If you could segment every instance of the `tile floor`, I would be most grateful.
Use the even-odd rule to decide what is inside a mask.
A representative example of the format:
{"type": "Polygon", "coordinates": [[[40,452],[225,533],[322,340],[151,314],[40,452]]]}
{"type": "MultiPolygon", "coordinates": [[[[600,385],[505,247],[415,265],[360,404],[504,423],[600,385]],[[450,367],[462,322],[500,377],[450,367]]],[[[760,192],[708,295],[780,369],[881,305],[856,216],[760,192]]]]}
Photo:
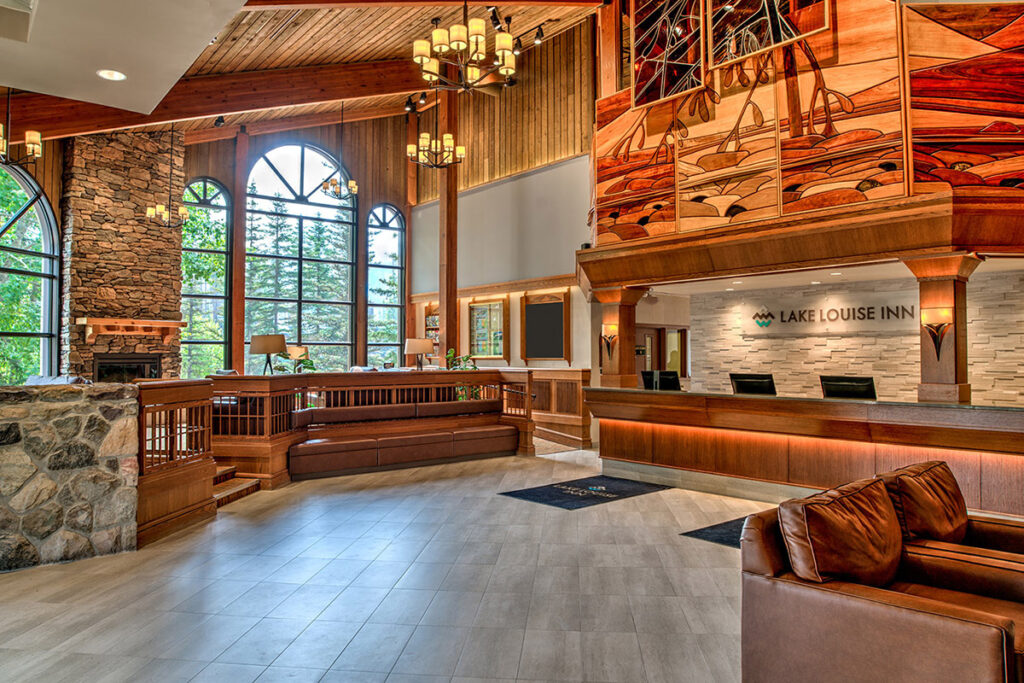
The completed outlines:
{"type": "Polygon", "coordinates": [[[682,682],[739,680],[739,551],[677,534],[764,508],[762,503],[674,489],[570,512],[500,496],[494,493],[595,474],[600,467],[594,452],[574,451],[555,455],[495,459],[297,483],[276,491],[261,492],[223,508],[214,522],[178,533],[138,552],[0,575],[0,681],[221,681],[421,682],[520,681],[682,682]]]}

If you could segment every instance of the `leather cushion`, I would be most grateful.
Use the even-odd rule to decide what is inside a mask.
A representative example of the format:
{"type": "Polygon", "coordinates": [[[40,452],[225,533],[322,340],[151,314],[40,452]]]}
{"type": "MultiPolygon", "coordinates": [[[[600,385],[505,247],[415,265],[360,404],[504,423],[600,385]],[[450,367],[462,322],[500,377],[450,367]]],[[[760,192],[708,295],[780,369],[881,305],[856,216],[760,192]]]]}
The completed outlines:
{"type": "Polygon", "coordinates": [[[291,455],[298,456],[327,453],[337,453],[350,451],[376,449],[377,443],[375,439],[312,439],[292,446],[289,451],[291,455]]]}
{"type": "Polygon", "coordinates": [[[471,427],[456,429],[453,432],[455,441],[490,438],[498,438],[515,436],[519,435],[516,427],[509,425],[488,425],[486,426],[471,427]]]}
{"type": "Polygon", "coordinates": [[[378,466],[378,452],[374,443],[373,448],[347,450],[343,452],[328,452],[297,455],[293,453],[289,463],[289,471],[293,476],[340,472],[345,470],[373,468],[378,466]]]}
{"type": "Polygon", "coordinates": [[[809,581],[824,582],[833,579],[845,579],[875,586],[884,586],[892,581],[899,567],[902,545],[902,536],[898,519],[882,480],[874,479],[855,482],[805,498],[785,501],[778,508],[779,521],[793,571],[801,578],[809,581]]]}
{"type": "MultiPolygon", "coordinates": [[[[411,418],[416,417],[416,406],[412,404],[399,404],[395,405],[359,406],[348,407],[318,408],[296,412],[296,420],[306,420],[305,424],[321,424],[411,418]],[[298,417],[304,413],[309,416],[298,417]]],[[[305,426],[300,423],[297,422],[297,426],[305,426]]]]}
{"type": "Polygon", "coordinates": [[[400,447],[424,445],[438,443],[451,443],[453,439],[452,432],[432,432],[430,433],[418,433],[398,436],[384,437],[377,438],[378,448],[385,448],[400,447]]]}
{"type": "Polygon", "coordinates": [[[484,399],[480,400],[450,401],[417,404],[417,417],[434,417],[478,413],[501,412],[501,401],[496,399],[484,399]]]}
{"type": "Polygon", "coordinates": [[[967,529],[967,508],[960,488],[953,474],[945,462],[931,461],[913,465],[875,476],[884,481],[900,521],[905,538],[921,537],[955,543],[963,542],[967,529]]]}

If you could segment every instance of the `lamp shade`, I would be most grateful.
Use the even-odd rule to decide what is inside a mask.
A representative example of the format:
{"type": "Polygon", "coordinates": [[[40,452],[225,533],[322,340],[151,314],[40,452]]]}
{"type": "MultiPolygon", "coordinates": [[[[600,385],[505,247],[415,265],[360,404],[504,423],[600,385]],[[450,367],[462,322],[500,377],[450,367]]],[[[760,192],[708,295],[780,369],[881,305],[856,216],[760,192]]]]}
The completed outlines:
{"type": "Polygon", "coordinates": [[[404,353],[408,355],[429,354],[434,351],[434,341],[428,338],[407,338],[405,341],[404,353]]]}
{"type": "Polygon", "coordinates": [[[251,339],[250,350],[250,354],[269,354],[282,353],[287,351],[287,347],[284,334],[271,334],[269,335],[254,335],[251,339]]]}
{"type": "Polygon", "coordinates": [[[308,358],[308,347],[296,345],[296,346],[289,345],[287,348],[287,354],[291,360],[302,360],[308,358]]]}

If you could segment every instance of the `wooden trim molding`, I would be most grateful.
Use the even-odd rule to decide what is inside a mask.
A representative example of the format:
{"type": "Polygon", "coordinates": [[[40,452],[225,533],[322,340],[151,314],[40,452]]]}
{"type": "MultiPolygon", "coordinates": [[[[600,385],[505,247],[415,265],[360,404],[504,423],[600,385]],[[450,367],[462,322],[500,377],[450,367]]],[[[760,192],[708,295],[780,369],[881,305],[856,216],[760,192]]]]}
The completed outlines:
{"type": "MultiPolygon", "coordinates": [[[[458,288],[458,298],[467,298],[532,290],[551,289],[578,286],[576,274],[561,275],[504,282],[486,285],[458,288]]],[[[433,292],[412,294],[409,299],[411,304],[434,303],[438,301],[438,292],[433,292]]]]}

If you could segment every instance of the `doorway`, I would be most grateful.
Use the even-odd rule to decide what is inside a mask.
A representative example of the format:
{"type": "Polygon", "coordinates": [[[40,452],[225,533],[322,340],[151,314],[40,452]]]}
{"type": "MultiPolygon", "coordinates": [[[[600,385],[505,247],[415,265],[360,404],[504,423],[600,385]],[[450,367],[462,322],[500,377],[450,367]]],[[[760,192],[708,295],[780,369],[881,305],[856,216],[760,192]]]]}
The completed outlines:
{"type": "Polygon", "coordinates": [[[638,371],[667,370],[676,371],[681,378],[688,376],[688,330],[684,327],[659,327],[637,325],[636,330],[636,365],[638,371]]]}

